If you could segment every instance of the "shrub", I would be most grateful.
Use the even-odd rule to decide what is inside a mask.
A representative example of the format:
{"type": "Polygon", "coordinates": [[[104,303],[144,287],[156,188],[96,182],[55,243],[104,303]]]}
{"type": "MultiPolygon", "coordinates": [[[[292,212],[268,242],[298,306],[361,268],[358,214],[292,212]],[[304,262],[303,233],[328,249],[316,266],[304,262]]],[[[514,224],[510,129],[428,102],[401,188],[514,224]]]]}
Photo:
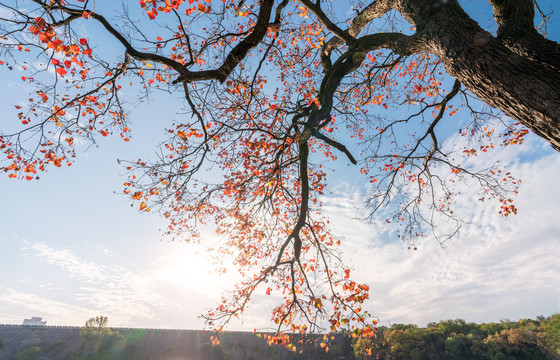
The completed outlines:
{"type": "Polygon", "coordinates": [[[39,358],[41,352],[41,348],[38,346],[34,346],[23,350],[19,352],[17,356],[17,360],[35,360],[39,358]]]}

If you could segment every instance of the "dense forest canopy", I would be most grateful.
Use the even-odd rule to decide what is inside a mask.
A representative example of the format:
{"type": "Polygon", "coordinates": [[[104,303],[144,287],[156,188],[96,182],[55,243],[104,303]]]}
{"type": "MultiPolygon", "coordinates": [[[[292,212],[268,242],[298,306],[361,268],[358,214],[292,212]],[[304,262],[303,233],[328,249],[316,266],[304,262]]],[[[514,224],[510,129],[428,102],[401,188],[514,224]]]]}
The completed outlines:
{"type": "Polygon", "coordinates": [[[541,316],[536,319],[523,319],[516,322],[507,320],[503,320],[498,323],[485,323],[479,324],[469,323],[460,319],[429,323],[424,329],[412,324],[395,324],[390,327],[381,328],[376,339],[360,338],[354,341],[353,348],[356,359],[388,359],[486,359],[490,360],[505,359],[560,359],[560,314],[546,318],[541,316]]]}
{"type": "MultiPolygon", "coordinates": [[[[90,0],[29,0],[25,1],[0,1],[1,71],[17,71],[29,90],[29,101],[16,104],[17,124],[10,122],[0,130],[1,170],[11,178],[32,180],[48,168],[70,165],[81,150],[101,137],[117,134],[125,141],[132,139],[132,126],[126,111],[159,90],[182,94],[188,114],[161,131],[165,139],[156,159],[141,159],[124,163],[128,176],[123,189],[144,213],[155,209],[169,220],[168,233],[184,241],[201,241],[196,227],[209,222],[224,239],[213,251],[217,257],[231,256],[245,279],[213,310],[204,315],[210,325],[219,329],[230,319],[241,315],[255,292],[281,295],[284,300],[272,310],[272,321],[282,330],[297,332],[336,330],[349,326],[361,335],[372,336],[376,326],[362,306],[369,296],[369,286],[355,282],[339,255],[340,242],[321,212],[321,199],[328,187],[329,163],[344,161],[355,165],[372,186],[366,200],[370,218],[384,210],[387,222],[396,222],[403,240],[412,241],[430,234],[443,241],[456,233],[462,222],[453,212],[457,196],[453,183],[468,180],[480,187],[480,200],[497,200],[503,217],[517,212],[512,197],[519,185],[513,175],[498,166],[480,169],[466,160],[500,146],[519,145],[530,130],[547,141],[555,149],[560,151],[559,112],[560,89],[559,44],[545,36],[549,4],[528,0],[479,2],[491,6],[496,31],[485,31],[456,0],[388,0],[336,2],[272,0],[250,1],[155,0],[123,5],[117,14],[90,0]],[[459,147],[449,146],[441,129],[442,119],[465,139],[459,147]]],[[[284,343],[281,335],[273,341],[284,343]]]]}

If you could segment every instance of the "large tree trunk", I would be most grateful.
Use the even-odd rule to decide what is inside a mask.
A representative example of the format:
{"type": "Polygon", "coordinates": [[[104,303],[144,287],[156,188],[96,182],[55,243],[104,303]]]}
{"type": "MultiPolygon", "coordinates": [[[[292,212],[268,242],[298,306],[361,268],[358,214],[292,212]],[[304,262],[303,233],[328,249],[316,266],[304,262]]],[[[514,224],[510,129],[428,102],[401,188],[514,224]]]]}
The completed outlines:
{"type": "MultiPolygon", "coordinates": [[[[508,17],[496,4],[504,1],[493,1],[496,17],[500,26],[499,37],[495,37],[483,29],[465,13],[455,0],[448,1],[430,0],[399,0],[397,8],[407,19],[415,24],[427,50],[439,57],[446,67],[446,71],[464,84],[466,88],[486,103],[501,110],[510,117],[517,120],[550,143],[556,151],[560,150],[560,58],[551,55],[560,54],[560,45],[544,38],[535,31],[519,31],[527,26],[527,16],[533,16],[533,12],[518,13],[508,17]],[[517,42],[515,33],[520,35],[517,42]]],[[[527,0],[509,0],[516,3],[526,4],[527,0]]]]}

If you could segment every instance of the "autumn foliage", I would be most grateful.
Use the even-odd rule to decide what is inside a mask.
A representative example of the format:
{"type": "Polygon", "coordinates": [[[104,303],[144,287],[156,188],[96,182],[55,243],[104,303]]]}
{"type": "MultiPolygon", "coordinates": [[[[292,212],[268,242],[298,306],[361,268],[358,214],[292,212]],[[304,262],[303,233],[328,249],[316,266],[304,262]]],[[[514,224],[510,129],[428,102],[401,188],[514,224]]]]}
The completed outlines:
{"type": "Polygon", "coordinates": [[[351,270],[342,264],[339,249],[342,241],[332,232],[322,210],[331,161],[348,162],[359,167],[372,188],[367,198],[371,215],[385,209],[387,221],[400,223],[402,238],[413,242],[432,230],[434,217],[452,224],[434,234],[444,240],[455,233],[462,220],[453,214],[453,182],[473,179],[481,188],[480,200],[496,199],[504,216],[517,212],[510,196],[519,184],[509,172],[496,167],[480,170],[472,167],[468,159],[498,147],[521,144],[528,131],[519,121],[502,126],[501,114],[484,106],[459,80],[449,81],[441,59],[412,41],[414,26],[381,5],[390,2],[355,3],[350,13],[345,5],[313,3],[309,1],[142,0],[110,18],[110,10],[88,1],[28,0],[12,4],[0,1],[3,16],[0,22],[2,72],[19,71],[30,93],[29,101],[16,106],[19,125],[0,131],[1,169],[8,177],[31,180],[50,167],[71,166],[80,147],[115,133],[125,141],[132,139],[126,106],[142,100],[156,89],[182,93],[188,113],[166,129],[159,158],[125,162],[128,177],[123,190],[142,212],[158,211],[169,220],[168,234],[188,242],[201,242],[198,225],[211,224],[223,241],[210,250],[218,257],[230,257],[245,279],[214,309],[204,316],[212,328],[220,329],[233,317],[240,317],[256,294],[279,295],[283,298],[270,315],[279,332],[269,342],[292,346],[287,333],[353,329],[355,336],[373,336],[376,323],[362,307],[369,298],[369,287],[352,279],[351,270]],[[466,138],[460,147],[444,147],[437,125],[444,118],[451,122],[459,116],[472,118],[451,131],[466,138]],[[403,30],[403,34],[388,32],[391,28],[403,30]]]}

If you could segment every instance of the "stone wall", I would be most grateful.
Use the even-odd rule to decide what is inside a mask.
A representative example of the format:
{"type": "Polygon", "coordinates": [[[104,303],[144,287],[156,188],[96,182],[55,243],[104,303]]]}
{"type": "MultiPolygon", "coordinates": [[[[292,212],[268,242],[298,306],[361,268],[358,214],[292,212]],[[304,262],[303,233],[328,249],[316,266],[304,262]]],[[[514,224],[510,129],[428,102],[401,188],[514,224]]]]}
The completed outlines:
{"type": "MultiPolygon", "coordinates": [[[[211,346],[211,337],[214,333],[195,330],[158,329],[119,328],[110,328],[123,336],[125,340],[122,346],[126,346],[128,352],[138,354],[137,358],[144,359],[244,359],[288,360],[302,358],[296,354],[282,347],[269,347],[263,338],[249,332],[226,332],[219,334],[221,345],[220,354],[217,354],[217,349],[211,346]]],[[[24,349],[34,346],[39,346],[44,352],[52,354],[43,357],[47,359],[63,359],[70,358],[71,354],[84,348],[84,341],[79,333],[80,327],[48,326],[0,325],[0,337],[3,342],[3,347],[0,351],[0,359],[16,359],[18,353],[24,349]]],[[[340,338],[332,342],[339,343],[344,339],[340,338]]],[[[326,355],[325,359],[332,357],[326,355]]]]}
{"type": "Polygon", "coordinates": [[[25,348],[42,344],[52,344],[58,342],[63,341],[72,347],[73,343],[77,348],[81,343],[81,338],[79,332],[80,327],[45,326],[0,325],[0,339],[2,339],[3,347],[0,351],[0,359],[15,359],[18,352],[25,348]]]}

